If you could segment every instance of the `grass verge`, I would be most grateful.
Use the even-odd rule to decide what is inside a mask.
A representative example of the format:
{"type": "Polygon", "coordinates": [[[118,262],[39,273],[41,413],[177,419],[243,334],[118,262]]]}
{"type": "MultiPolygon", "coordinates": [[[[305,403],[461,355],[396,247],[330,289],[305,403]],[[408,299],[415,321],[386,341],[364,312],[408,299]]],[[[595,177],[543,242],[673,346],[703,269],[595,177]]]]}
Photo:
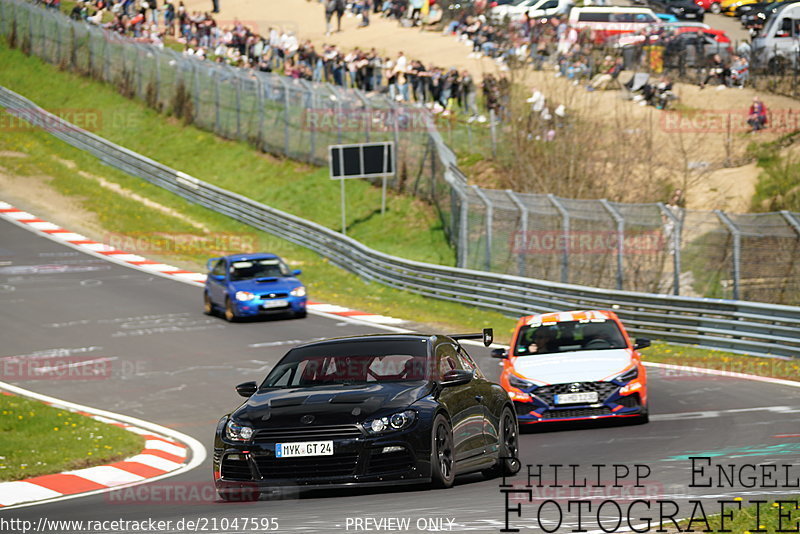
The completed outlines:
{"type": "Polygon", "coordinates": [[[136,454],[144,448],[144,438],[121,428],[97,421],[91,418],[68,411],[48,406],[40,402],[16,396],[0,394],[0,481],[10,481],[99,465],[121,460],[136,454]]]}
{"type": "MultiPolygon", "coordinates": [[[[170,241],[178,235],[239,236],[259,250],[273,251],[304,270],[303,278],[313,299],[406,319],[439,330],[475,331],[486,326],[495,327],[497,341],[508,342],[516,319],[496,313],[407,293],[365,281],[334,266],[312,252],[188,202],[160,188],[101,164],[98,160],[38,130],[17,127],[0,136],[0,151],[23,153],[26,158],[0,154],[0,171],[5,170],[9,180],[23,182],[39,181],[68,200],[78,203],[84,216],[98,220],[95,229],[75,228],[105,242],[118,237],[131,237],[130,246],[120,243],[118,247],[191,269],[202,270],[208,257],[242,251],[232,240],[202,241],[201,246],[157,250],[136,248],[143,236],[146,247],[157,239],[170,241]],[[118,187],[99,186],[99,178],[118,187]]],[[[326,171],[260,154],[241,143],[226,141],[192,127],[185,127],[119,95],[109,87],[72,75],[0,45],[0,61],[10,66],[0,72],[0,83],[41,104],[49,101],[51,109],[64,108],[122,112],[143,121],[132,129],[103,123],[97,133],[176,168],[278,207],[335,228],[338,217],[336,185],[322,176],[326,171]]],[[[353,225],[350,235],[370,246],[402,257],[451,265],[451,252],[430,208],[410,198],[392,195],[389,200],[390,219],[368,216],[353,225]]],[[[644,351],[647,360],[691,366],[719,368],[796,380],[800,377],[797,362],[787,362],[659,343],[644,351]]],[[[362,216],[379,205],[380,191],[364,183],[352,183],[355,195],[348,194],[348,201],[356,201],[362,216]]],[[[0,124],[12,118],[0,114],[0,124]]],[[[69,221],[60,223],[71,228],[69,221]]]]}
{"type": "MultiPolygon", "coordinates": [[[[680,530],[686,532],[726,533],[753,534],[772,534],[792,532],[797,532],[800,525],[800,499],[796,496],[775,499],[758,505],[747,506],[738,511],[736,504],[726,504],[726,511],[733,511],[733,517],[723,518],[719,515],[708,517],[708,525],[698,517],[695,521],[690,523],[691,519],[679,522],[680,530]]],[[[735,498],[735,502],[743,503],[742,498],[735,498]]]]}

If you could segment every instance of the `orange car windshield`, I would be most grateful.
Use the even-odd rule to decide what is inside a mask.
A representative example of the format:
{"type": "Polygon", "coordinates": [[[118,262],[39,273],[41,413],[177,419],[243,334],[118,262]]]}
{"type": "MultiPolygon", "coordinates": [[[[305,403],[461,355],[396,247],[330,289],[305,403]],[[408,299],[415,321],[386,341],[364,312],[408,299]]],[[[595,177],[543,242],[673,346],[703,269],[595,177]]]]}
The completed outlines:
{"type": "Polygon", "coordinates": [[[612,320],[602,320],[594,319],[587,321],[570,321],[525,325],[520,329],[514,348],[514,356],[521,356],[590,350],[596,350],[619,349],[627,347],[625,339],[616,323],[612,320]]]}

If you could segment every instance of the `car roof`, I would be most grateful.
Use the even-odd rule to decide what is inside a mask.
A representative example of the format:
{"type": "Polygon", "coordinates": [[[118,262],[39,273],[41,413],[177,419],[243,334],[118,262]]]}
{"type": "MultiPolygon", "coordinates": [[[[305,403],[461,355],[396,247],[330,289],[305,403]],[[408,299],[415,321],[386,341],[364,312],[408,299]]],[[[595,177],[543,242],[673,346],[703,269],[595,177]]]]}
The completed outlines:
{"type": "Polygon", "coordinates": [[[231,262],[236,261],[246,261],[264,259],[280,259],[277,255],[269,253],[250,253],[246,254],[234,254],[225,257],[231,262]]]}
{"type": "Polygon", "coordinates": [[[527,316],[520,319],[520,321],[529,324],[540,324],[592,320],[616,320],[616,315],[613,311],[599,310],[583,310],[579,311],[554,312],[527,316]]]}

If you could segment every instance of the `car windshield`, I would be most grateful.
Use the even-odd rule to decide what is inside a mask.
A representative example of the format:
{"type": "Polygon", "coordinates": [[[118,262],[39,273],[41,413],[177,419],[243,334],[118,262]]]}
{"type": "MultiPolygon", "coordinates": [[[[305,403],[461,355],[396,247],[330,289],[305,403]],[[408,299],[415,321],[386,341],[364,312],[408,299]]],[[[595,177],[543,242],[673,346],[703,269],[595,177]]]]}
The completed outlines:
{"type": "Polygon", "coordinates": [[[626,348],[626,342],[616,323],[611,320],[597,319],[582,321],[567,321],[526,325],[521,328],[514,349],[514,355],[519,356],[546,354],[586,350],[601,350],[626,348]]]}
{"type": "Polygon", "coordinates": [[[285,388],[414,381],[426,380],[427,374],[427,339],[414,339],[413,340],[367,341],[314,345],[291,350],[273,369],[262,384],[261,388],[285,388]]]}
{"type": "Polygon", "coordinates": [[[232,281],[260,278],[290,276],[290,272],[287,266],[279,259],[255,259],[251,260],[232,261],[230,268],[230,277],[232,281]]]}

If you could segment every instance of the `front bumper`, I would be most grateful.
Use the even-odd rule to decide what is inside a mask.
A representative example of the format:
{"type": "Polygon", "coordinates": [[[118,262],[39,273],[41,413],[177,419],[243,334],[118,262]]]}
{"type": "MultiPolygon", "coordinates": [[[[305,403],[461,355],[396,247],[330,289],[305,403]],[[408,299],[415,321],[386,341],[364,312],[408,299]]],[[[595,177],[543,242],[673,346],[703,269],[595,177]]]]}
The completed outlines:
{"type": "Polygon", "coordinates": [[[597,403],[590,404],[580,403],[564,405],[555,404],[552,389],[570,384],[556,384],[546,388],[534,388],[527,392],[529,400],[522,400],[523,395],[516,395],[513,400],[519,424],[528,424],[633,417],[641,416],[647,414],[645,387],[641,386],[634,391],[627,391],[623,395],[623,385],[612,382],[586,383],[586,391],[597,390],[599,398],[597,403]]]}
{"type": "Polygon", "coordinates": [[[430,450],[430,433],[419,429],[419,425],[408,430],[376,437],[363,435],[347,437],[321,436],[290,440],[283,438],[282,443],[332,440],[333,444],[333,455],[278,458],[275,453],[277,440],[267,439],[245,444],[232,444],[217,436],[214,453],[214,480],[219,491],[244,487],[272,488],[290,486],[298,486],[309,489],[337,486],[373,486],[389,484],[416,483],[429,482],[431,477],[430,450]]]}
{"type": "Polygon", "coordinates": [[[288,296],[280,299],[264,299],[258,298],[247,301],[234,301],[234,305],[237,315],[243,317],[250,317],[291,313],[295,315],[301,315],[306,311],[307,297],[300,297],[288,296]]]}

